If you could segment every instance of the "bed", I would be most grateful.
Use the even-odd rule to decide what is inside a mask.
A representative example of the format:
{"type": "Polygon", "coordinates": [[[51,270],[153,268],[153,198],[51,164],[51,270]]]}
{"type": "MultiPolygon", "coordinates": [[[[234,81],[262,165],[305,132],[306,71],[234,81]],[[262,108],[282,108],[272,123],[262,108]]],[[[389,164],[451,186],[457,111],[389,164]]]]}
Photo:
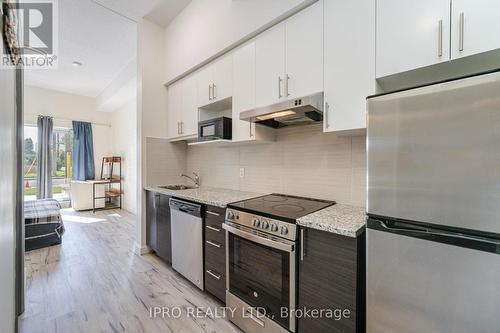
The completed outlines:
{"type": "Polygon", "coordinates": [[[42,200],[25,201],[24,206],[25,232],[25,251],[29,251],[55,245],[61,244],[62,240],[62,236],[65,230],[64,227],[60,212],[61,207],[58,201],[54,199],[40,199],[42,200]]]}

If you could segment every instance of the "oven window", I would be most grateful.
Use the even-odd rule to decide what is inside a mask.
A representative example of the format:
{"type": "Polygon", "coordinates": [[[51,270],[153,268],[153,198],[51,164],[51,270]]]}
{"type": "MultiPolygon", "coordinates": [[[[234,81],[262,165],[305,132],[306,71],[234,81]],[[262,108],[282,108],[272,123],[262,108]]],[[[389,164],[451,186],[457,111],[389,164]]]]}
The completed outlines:
{"type": "Polygon", "coordinates": [[[201,136],[204,137],[214,136],[215,134],[215,125],[212,124],[212,125],[203,126],[201,129],[201,136]]]}
{"type": "Polygon", "coordinates": [[[260,307],[266,309],[266,315],[272,318],[287,329],[289,325],[289,317],[280,318],[281,307],[289,308],[290,258],[290,254],[286,252],[258,244],[229,233],[229,291],[254,307],[260,307]]]}

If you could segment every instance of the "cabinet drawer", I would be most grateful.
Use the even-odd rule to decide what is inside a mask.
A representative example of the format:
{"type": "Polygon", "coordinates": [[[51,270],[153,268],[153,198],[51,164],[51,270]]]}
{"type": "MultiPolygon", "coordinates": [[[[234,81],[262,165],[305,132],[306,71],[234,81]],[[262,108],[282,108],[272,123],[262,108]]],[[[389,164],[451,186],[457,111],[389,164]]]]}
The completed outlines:
{"type": "Polygon", "coordinates": [[[225,245],[222,243],[218,243],[214,241],[205,240],[204,249],[205,247],[205,264],[213,267],[218,271],[225,272],[225,245]]]}
{"type": "Polygon", "coordinates": [[[222,228],[222,223],[224,222],[225,218],[225,209],[214,207],[209,206],[206,211],[205,224],[211,226],[218,228],[222,228]]]}
{"type": "Polygon", "coordinates": [[[225,242],[225,233],[221,226],[205,225],[205,240],[208,240],[214,242],[218,244],[224,244],[225,242]]]}
{"type": "Polygon", "coordinates": [[[212,266],[207,264],[205,267],[204,280],[205,278],[205,290],[213,295],[224,303],[225,303],[226,279],[224,271],[220,271],[212,266]]]}
{"type": "Polygon", "coordinates": [[[210,216],[219,217],[223,219],[224,219],[226,209],[224,208],[213,206],[207,206],[206,209],[207,216],[212,215],[210,216]]]}

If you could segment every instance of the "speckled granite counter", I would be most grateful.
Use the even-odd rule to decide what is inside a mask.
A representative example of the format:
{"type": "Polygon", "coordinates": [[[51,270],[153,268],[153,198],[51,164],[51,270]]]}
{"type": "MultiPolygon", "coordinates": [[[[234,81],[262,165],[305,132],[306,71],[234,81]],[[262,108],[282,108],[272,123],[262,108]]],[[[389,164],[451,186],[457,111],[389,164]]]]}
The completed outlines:
{"type": "Polygon", "coordinates": [[[175,197],[201,203],[225,208],[230,203],[248,199],[264,195],[263,194],[233,190],[210,187],[202,187],[194,189],[180,190],[170,190],[161,188],[157,186],[146,187],[145,190],[151,191],[175,197]]]}
{"type": "Polygon", "coordinates": [[[342,235],[355,238],[364,231],[366,220],[365,208],[339,204],[334,205],[303,217],[297,220],[297,224],[306,227],[342,235]]]}

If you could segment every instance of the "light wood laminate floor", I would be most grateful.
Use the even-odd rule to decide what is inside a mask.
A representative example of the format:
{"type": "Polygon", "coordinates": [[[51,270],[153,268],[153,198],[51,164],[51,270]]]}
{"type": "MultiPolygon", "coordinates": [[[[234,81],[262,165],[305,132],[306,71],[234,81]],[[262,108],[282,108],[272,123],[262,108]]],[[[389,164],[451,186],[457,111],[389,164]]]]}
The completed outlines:
{"type": "Polygon", "coordinates": [[[157,257],[151,254],[140,256],[134,252],[135,231],[134,216],[123,211],[102,211],[95,213],[76,213],[66,209],[62,215],[66,228],[62,245],[28,252],[25,257],[26,287],[26,305],[25,312],[20,318],[20,333],[57,333],[80,332],[84,333],[105,332],[141,332],[182,333],[186,332],[231,333],[241,332],[226,319],[208,315],[197,318],[186,315],[190,308],[198,307],[207,313],[219,310],[222,305],[197,288],[157,257]],[[182,312],[181,318],[150,318],[150,308],[155,306],[164,307],[179,307],[182,312]]]}

